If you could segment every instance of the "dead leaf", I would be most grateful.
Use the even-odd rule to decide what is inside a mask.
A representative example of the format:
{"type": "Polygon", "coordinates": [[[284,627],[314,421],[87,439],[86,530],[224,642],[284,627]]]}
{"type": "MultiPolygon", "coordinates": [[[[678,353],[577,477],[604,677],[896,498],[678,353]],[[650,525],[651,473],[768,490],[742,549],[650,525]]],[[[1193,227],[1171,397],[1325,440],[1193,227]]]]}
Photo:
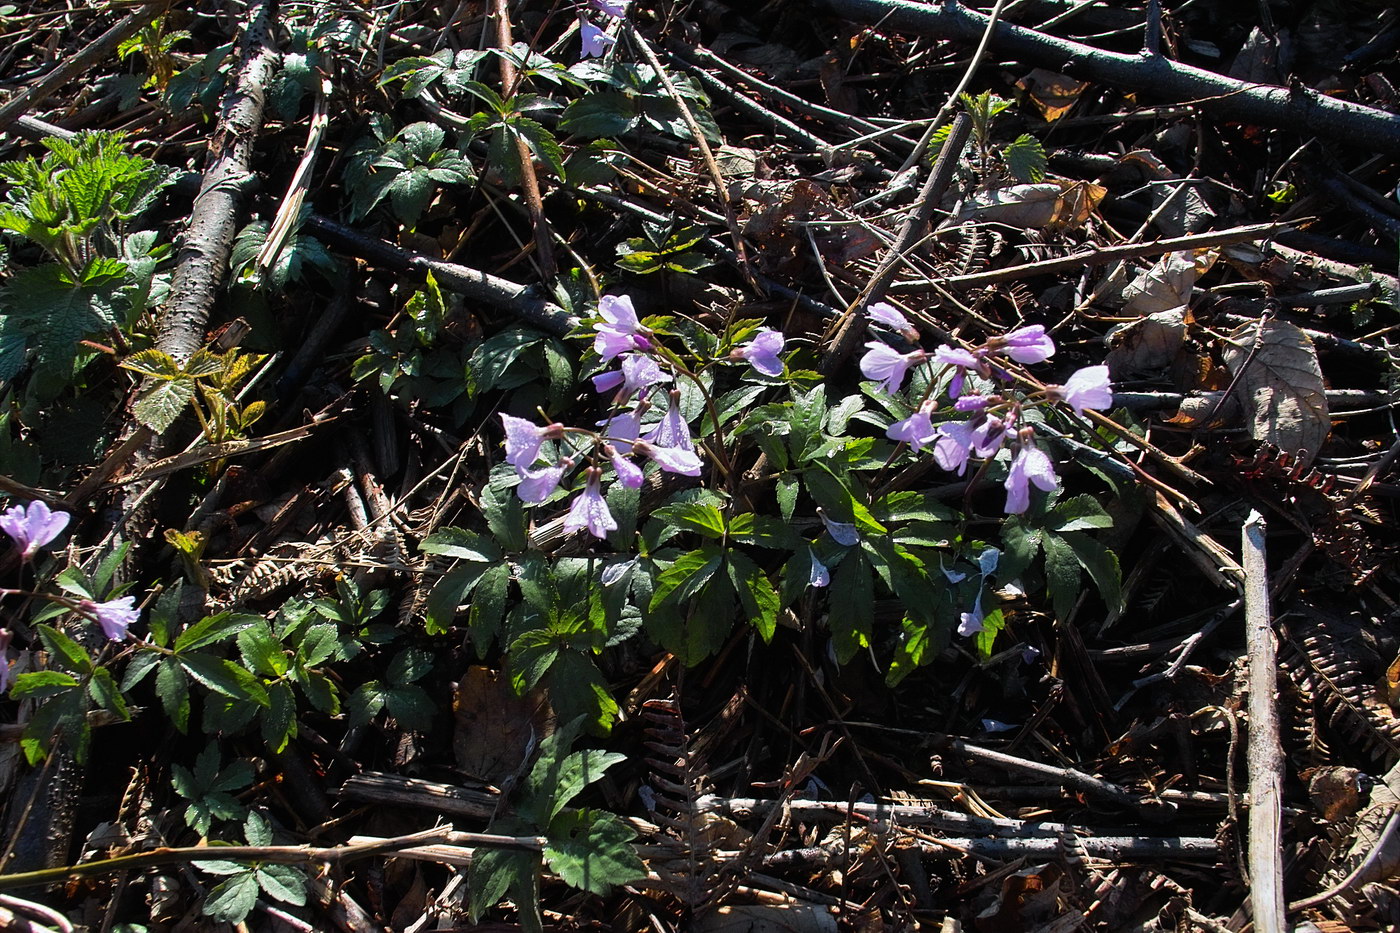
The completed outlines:
{"type": "Polygon", "coordinates": [[[1042,68],[1036,68],[1017,82],[1017,86],[1026,91],[1028,96],[1047,122],[1053,122],[1069,111],[1086,89],[1090,87],[1090,82],[1077,80],[1042,68]]]}
{"type": "Polygon", "coordinates": [[[974,221],[999,223],[1021,229],[1048,228],[1072,229],[1084,224],[1106,194],[1106,188],[1086,182],[1051,181],[1042,183],[1017,185],[976,193],[964,203],[954,219],[959,222],[974,221]]]}
{"type": "Polygon", "coordinates": [[[1247,414],[1251,437],[1297,455],[1305,470],[1322,446],[1330,430],[1330,420],[1325,393],[1326,388],[1313,342],[1297,326],[1271,318],[1260,324],[1250,323],[1237,328],[1231,335],[1224,359],[1236,381],[1235,395],[1247,414]]]}
{"type": "Polygon", "coordinates": [[[1130,374],[1158,371],[1170,366],[1175,360],[1184,342],[1186,331],[1186,308],[1178,307],[1174,309],[1151,314],[1137,321],[1115,327],[1106,337],[1110,349],[1106,360],[1113,378],[1120,379],[1130,374]]]}
{"type": "Polygon", "coordinates": [[[497,784],[520,769],[532,744],[553,731],[553,722],[547,699],[542,691],[534,691],[518,697],[505,676],[484,666],[471,666],[463,675],[454,695],[455,732],[453,739],[453,749],[458,768],[468,775],[489,784],[497,784]]]}

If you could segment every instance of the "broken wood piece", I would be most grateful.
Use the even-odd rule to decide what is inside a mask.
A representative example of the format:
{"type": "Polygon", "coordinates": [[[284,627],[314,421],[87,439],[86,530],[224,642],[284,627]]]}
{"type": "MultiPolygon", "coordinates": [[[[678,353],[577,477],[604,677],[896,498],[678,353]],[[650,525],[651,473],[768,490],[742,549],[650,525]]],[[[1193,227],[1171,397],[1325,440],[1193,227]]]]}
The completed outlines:
{"type": "Polygon", "coordinates": [[[1277,662],[1270,607],[1265,548],[1266,523],[1259,511],[1251,510],[1243,525],[1241,538],[1249,684],[1247,760],[1249,772],[1250,809],[1248,823],[1249,908],[1257,933],[1285,933],[1281,825],[1283,758],[1275,698],[1277,662]]]}

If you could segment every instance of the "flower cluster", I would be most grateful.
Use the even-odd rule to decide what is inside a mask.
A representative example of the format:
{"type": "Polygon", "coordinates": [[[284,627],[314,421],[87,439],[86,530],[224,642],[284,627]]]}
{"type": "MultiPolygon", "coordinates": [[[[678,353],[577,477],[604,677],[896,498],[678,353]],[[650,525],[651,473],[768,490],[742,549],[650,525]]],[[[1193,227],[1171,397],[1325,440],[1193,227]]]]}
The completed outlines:
{"type": "Polygon", "coordinates": [[[624,18],[629,0],[586,0],[586,4],[576,2],[582,47],[582,56],[586,58],[603,56],[616,42],[616,38],[608,33],[604,27],[597,24],[589,15],[590,10],[602,14],[605,20],[624,18]]]}
{"type": "MultiPolygon", "coordinates": [[[[1005,511],[1020,514],[1030,506],[1030,486],[1049,493],[1060,484],[1051,459],[1035,444],[1035,428],[1022,422],[1023,407],[1032,400],[996,390],[998,384],[1012,381],[1001,361],[1005,359],[1024,364],[1041,363],[1055,354],[1054,342],[1041,325],[1030,325],[988,340],[981,346],[970,349],[942,346],[930,353],[918,347],[904,353],[880,340],[869,341],[859,366],[866,378],[880,382],[888,394],[899,392],[912,368],[929,364],[952,370],[947,389],[954,417],[935,424],[932,418],[937,401],[931,396],[922,401],[914,413],[886,429],[889,439],[908,444],[915,452],[932,446],[934,460],[945,469],[963,475],[973,457],[990,461],[1005,447],[1011,449],[1011,462],[1004,484],[1007,493],[1005,511]]],[[[1077,413],[1111,406],[1112,398],[1107,365],[1085,367],[1074,373],[1064,385],[1046,385],[1040,400],[1064,402],[1077,413]]],[[[896,309],[882,301],[867,309],[870,320],[910,340],[918,332],[896,309]]]]}
{"type": "MultiPolygon", "coordinates": [[[[654,462],[660,470],[686,476],[700,476],[703,465],[680,404],[680,390],[668,387],[674,380],[652,340],[652,331],[642,324],[630,299],[624,296],[603,296],[598,304],[601,321],[594,325],[594,350],[604,362],[617,362],[617,367],[593,377],[595,391],[610,398],[612,412],[593,429],[553,423],[541,426],[526,419],[502,413],[506,459],[518,476],[517,496],[526,503],[539,504],[551,498],[577,464],[587,461],[584,489],[575,497],[563,522],[568,533],[585,529],[600,539],[618,527],[601,489],[605,463],[611,466],[617,482],[629,490],[641,487],[645,476],[638,460],[654,462]],[[666,399],[664,414],[644,431],[643,422],[663,388],[666,399]],[[576,448],[568,445],[568,439],[582,441],[576,448]]],[[[732,359],[745,361],[767,376],[781,375],[784,366],[778,355],[785,343],[782,333],[765,328],[731,354],[732,359]]]]}

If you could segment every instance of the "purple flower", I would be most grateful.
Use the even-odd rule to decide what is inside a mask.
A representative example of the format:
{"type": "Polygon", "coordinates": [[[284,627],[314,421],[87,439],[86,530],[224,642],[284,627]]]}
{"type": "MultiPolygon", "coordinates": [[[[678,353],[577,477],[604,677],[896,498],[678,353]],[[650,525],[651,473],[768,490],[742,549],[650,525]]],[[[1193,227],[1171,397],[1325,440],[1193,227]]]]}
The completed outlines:
{"type": "Polygon", "coordinates": [[[575,498],[563,523],[564,530],[571,533],[586,528],[595,537],[606,538],[608,532],[616,530],[618,526],[611,514],[600,488],[601,471],[593,467],[589,471],[585,490],[575,498]]]}
{"type": "Polygon", "coordinates": [[[867,309],[867,315],[869,319],[892,329],[912,341],[918,341],[918,332],[906,318],[896,309],[891,305],[885,302],[877,302],[869,305],[867,309]]]}
{"type": "Polygon", "coordinates": [[[129,626],[139,618],[140,611],[134,607],[134,596],[126,596],[100,603],[96,603],[90,600],[82,600],[79,604],[81,611],[95,617],[104,634],[109,640],[118,641],[125,639],[129,626]]]}
{"type": "Polygon", "coordinates": [[[1028,508],[1030,499],[1029,486],[1033,485],[1042,490],[1048,492],[1058,488],[1058,480],[1051,461],[1045,453],[1031,443],[1024,442],[1013,460],[1004,485],[1007,491],[1005,510],[1008,514],[1020,514],[1028,508]]]}
{"type": "Polygon", "coordinates": [[[926,360],[928,355],[922,350],[915,350],[903,355],[880,341],[871,341],[866,344],[867,352],[862,358],[860,364],[861,371],[868,379],[884,382],[886,394],[893,394],[900,390],[909,368],[926,360]]]}
{"type": "Polygon", "coordinates": [[[667,411],[661,420],[652,430],[643,435],[644,440],[659,446],[694,451],[694,446],[687,424],[681,411],[679,403],[679,392],[672,390],[667,411]]]}
{"type": "Polygon", "coordinates": [[[625,376],[620,370],[611,370],[592,377],[592,381],[597,392],[601,394],[605,393],[619,386],[624,382],[625,376]]]}
{"type": "Polygon", "coordinates": [[[956,370],[949,385],[949,396],[955,400],[961,396],[968,371],[973,370],[981,372],[985,369],[984,361],[979,354],[959,348],[941,346],[935,349],[933,356],[934,361],[941,364],[955,366],[956,370]]]}
{"type": "Polygon", "coordinates": [[[604,452],[610,459],[619,481],[625,488],[634,489],[640,488],[644,479],[642,470],[624,454],[618,452],[613,445],[604,445],[604,452]]]}
{"type": "Polygon", "coordinates": [[[640,440],[633,445],[635,450],[657,463],[663,471],[689,476],[699,476],[702,470],[703,464],[700,458],[694,451],[675,447],[664,447],[640,440]]]}
{"type": "Polygon", "coordinates": [[[938,435],[933,426],[928,412],[921,408],[909,417],[893,424],[886,431],[887,437],[893,440],[906,443],[916,452],[937,439],[938,435]]]}
{"type": "Polygon", "coordinates": [[[10,536],[21,549],[22,557],[27,560],[61,533],[69,523],[71,516],[65,512],[53,512],[43,501],[35,501],[26,506],[16,505],[0,513],[0,529],[10,536]]]}
{"type": "Polygon", "coordinates": [[[821,588],[828,586],[830,582],[830,574],[828,568],[817,558],[816,554],[809,551],[811,567],[809,573],[809,587],[821,588]]]}
{"type": "Polygon", "coordinates": [[[982,609],[982,591],[979,583],[979,590],[971,610],[960,613],[960,622],[957,631],[960,636],[967,637],[982,632],[985,616],[982,609]]]}
{"type": "Polygon", "coordinates": [[[765,328],[761,330],[747,343],[731,351],[731,358],[747,360],[758,372],[771,377],[782,376],[784,366],[778,355],[784,349],[785,337],[780,331],[765,328]]]}
{"type": "Polygon", "coordinates": [[[1050,393],[1068,403],[1081,416],[1085,409],[1103,409],[1111,406],[1112,400],[1108,367],[1103,365],[1082,368],[1075,372],[1063,386],[1050,387],[1050,393]]]}
{"type": "Polygon", "coordinates": [[[624,17],[629,0],[589,0],[589,4],[597,10],[611,17],[618,18],[624,17]]]}
{"type": "Polygon", "coordinates": [[[640,324],[630,298],[623,296],[603,296],[599,303],[599,312],[605,323],[594,324],[594,329],[598,332],[595,338],[594,349],[606,362],[624,353],[636,349],[650,349],[650,343],[643,334],[650,332],[640,324]]]}
{"type": "Polygon", "coordinates": [[[550,497],[560,484],[563,474],[572,464],[567,460],[558,466],[546,467],[533,471],[526,469],[516,468],[521,480],[517,488],[517,494],[522,501],[532,504],[542,503],[550,497]]]}
{"type": "Polygon", "coordinates": [[[606,373],[593,378],[595,387],[601,393],[617,387],[615,402],[621,403],[636,393],[654,384],[671,381],[671,379],[650,356],[639,353],[628,353],[622,357],[620,373],[606,373]],[[608,379],[604,377],[616,377],[608,379]]]}
{"type": "Polygon", "coordinates": [[[1003,353],[1019,363],[1028,364],[1043,362],[1055,353],[1055,345],[1042,325],[1030,325],[1011,332],[1000,338],[995,338],[988,342],[988,346],[1003,353]]]}
{"type": "Polygon", "coordinates": [[[562,425],[552,424],[542,428],[527,420],[502,413],[500,416],[506,433],[505,443],[506,453],[505,461],[515,467],[518,473],[530,467],[538,459],[541,445],[547,439],[562,437],[562,425]]]}
{"type": "Polygon", "coordinates": [[[4,694],[8,690],[12,677],[12,663],[9,657],[9,647],[14,633],[8,629],[0,629],[0,694],[4,694]]]}
{"type": "Polygon", "coordinates": [[[616,38],[607,34],[604,30],[594,24],[586,18],[580,18],[579,22],[582,45],[581,53],[584,58],[603,56],[615,43],[616,38]]]}
{"type": "Polygon", "coordinates": [[[838,544],[849,547],[859,544],[859,534],[854,524],[837,522],[828,518],[822,510],[818,507],[818,514],[831,538],[838,544]]]}

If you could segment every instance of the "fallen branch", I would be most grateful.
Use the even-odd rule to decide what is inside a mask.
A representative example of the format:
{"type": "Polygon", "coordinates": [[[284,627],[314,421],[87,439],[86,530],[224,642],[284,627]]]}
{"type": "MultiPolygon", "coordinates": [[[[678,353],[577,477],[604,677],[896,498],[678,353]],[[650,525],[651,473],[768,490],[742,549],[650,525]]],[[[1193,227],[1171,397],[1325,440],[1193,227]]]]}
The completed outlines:
{"type": "Polygon", "coordinates": [[[1242,562],[1248,662],[1249,718],[1247,753],[1250,803],[1248,834],[1249,910],[1258,933],[1282,933],[1286,930],[1281,838],[1280,834],[1283,762],[1275,697],[1277,673],[1277,663],[1269,599],[1269,583],[1265,554],[1265,521],[1258,511],[1251,510],[1242,529],[1242,562]]]}
{"type": "MultiPolygon", "coordinates": [[[[1360,148],[1400,150],[1400,121],[1392,113],[1328,97],[1304,87],[1289,88],[1249,83],[1155,55],[1112,52],[1008,23],[998,23],[993,31],[991,45],[996,51],[1057,72],[1122,88],[1143,91],[1173,102],[1190,102],[1215,118],[1309,133],[1330,140],[1344,140],[1360,148]]],[[[907,0],[816,0],[815,6],[844,19],[881,29],[969,43],[977,43],[987,27],[988,17],[960,3],[929,4],[907,0]]]]}
{"type": "Polygon", "coordinates": [[[157,347],[182,363],[204,344],[209,315],[226,272],[237,226],[241,185],[249,176],[253,142],[262,124],[266,89],[273,76],[278,55],[273,48],[273,3],[265,0],[256,9],[245,32],[237,84],[225,102],[217,134],[210,146],[210,159],[179,250],[170,290],[171,300],[158,322],[157,347]]]}

